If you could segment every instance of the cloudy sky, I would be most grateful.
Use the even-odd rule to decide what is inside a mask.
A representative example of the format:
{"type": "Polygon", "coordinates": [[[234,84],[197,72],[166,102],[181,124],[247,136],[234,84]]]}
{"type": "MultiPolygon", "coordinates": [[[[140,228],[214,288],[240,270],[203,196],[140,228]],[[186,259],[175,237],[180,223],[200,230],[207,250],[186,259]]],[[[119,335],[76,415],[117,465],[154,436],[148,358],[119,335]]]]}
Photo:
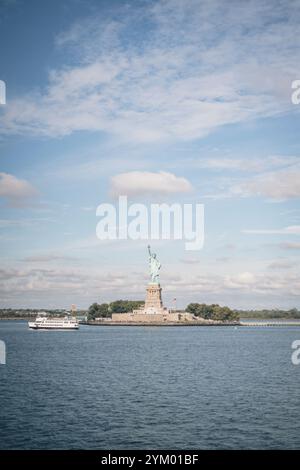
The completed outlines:
{"type": "Polygon", "coordinates": [[[176,297],[178,306],[183,307],[190,301],[213,302],[241,308],[281,307],[300,307],[299,257],[300,253],[300,113],[300,105],[291,104],[292,82],[300,77],[300,0],[294,0],[149,0],[83,0],[0,0],[0,79],[6,81],[7,103],[0,107],[0,307],[67,307],[72,303],[85,308],[92,303],[124,298],[143,299],[147,281],[147,241],[113,240],[104,242],[96,239],[96,207],[103,202],[115,203],[119,194],[127,194],[131,202],[203,203],[205,207],[205,242],[202,251],[186,252],[184,242],[162,240],[151,243],[162,263],[161,280],[166,306],[176,297]]]}

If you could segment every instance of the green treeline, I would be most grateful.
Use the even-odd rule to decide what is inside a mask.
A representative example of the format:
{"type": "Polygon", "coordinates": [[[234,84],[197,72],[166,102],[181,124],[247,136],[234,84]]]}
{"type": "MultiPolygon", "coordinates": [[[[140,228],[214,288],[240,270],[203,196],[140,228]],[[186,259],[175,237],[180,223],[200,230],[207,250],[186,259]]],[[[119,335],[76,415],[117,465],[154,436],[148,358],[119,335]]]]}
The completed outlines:
{"type": "Polygon", "coordinates": [[[300,309],[294,308],[289,310],[275,309],[250,310],[235,310],[241,318],[265,319],[300,319],[300,309]]]}
{"type": "MultiPolygon", "coordinates": [[[[207,319],[220,320],[236,320],[240,318],[267,319],[300,319],[300,311],[296,308],[287,310],[277,309],[247,310],[234,309],[216,304],[190,303],[187,307],[185,311],[193,314],[193,315],[207,319]]],[[[93,303],[88,310],[77,310],[78,317],[87,315],[89,320],[101,317],[106,318],[111,317],[112,313],[126,313],[138,308],[144,304],[144,301],[126,300],[118,300],[108,303],[93,303]]],[[[49,315],[60,316],[65,316],[67,311],[63,309],[25,309],[3,308],[0,311],[0,318],[7,319],[29,318],[36,316],[38,312],[43,311],[49,315]]]]}
{"type": "Polygon", "coordinates": [[[187,306],[186,311],[192,314],[197,317],[200,317],[206,319],[222,321],[230,321],[239,320],[239,316],[237,312],[233,310],[226,306],[221,306],[217,304],[213,304],[209,305],[202,303],[203,304],[195,303],[191,303],[187,306]]]}
{"type": "MultiPolygon", "coordinates": [[[[112,313],[126,313],[138,308],[144,304],[144,302],[140,301],[118,300],[107,304],[109,303],[103,303],[101,304],[95,303],[90,306],[88,312],[88,320],[92,320],[96,318],[110,318],[112,313]]],[[[204,304],[192,303],[187,306],[185,311],[191,313],[196,316],[208,319],[223,321],[231,321],[240,319],[238,313],[227,307],[222,307],[217,304],[208,305],[204,304]]]]}
{"type": "Polygon", "coordinates": [[[94,303],[89,307],[88,312],[88,320],[92,320],[96,318],[106,318],[111,317],[112,313],[125,313],[130,312],[135,309],[137,309],[145,303],[142,301],[120,300],[117,300],[110,303],[101,303],[103,304],[94,303]]]}
{"type": "MultiPolygon", "coordinates": [[[[36,317],[39,312],[45,312],[48,316],[63,317],[70,313],[67,309],[47,309],[42,308],[38,309],[22,309],[6,308],[2,308],[0,311],[0,318],[16,319],[36,317]]],[[[77,316],[81,316],[86,315],[86,310],[77,310],[77,316]]]]}
{"type": "Polygon", "coordinates": [[[300,319],[300,310],[294,308],[289,310],[277,309],[248,310],[235,309],[231,309],[228,307],[222,307],[217,304],[208,305],[206,304],[192,303],[187,306],[186,311],[203,318],[217,320],[237,320],[241,318],[266,319],[300,319]]]}

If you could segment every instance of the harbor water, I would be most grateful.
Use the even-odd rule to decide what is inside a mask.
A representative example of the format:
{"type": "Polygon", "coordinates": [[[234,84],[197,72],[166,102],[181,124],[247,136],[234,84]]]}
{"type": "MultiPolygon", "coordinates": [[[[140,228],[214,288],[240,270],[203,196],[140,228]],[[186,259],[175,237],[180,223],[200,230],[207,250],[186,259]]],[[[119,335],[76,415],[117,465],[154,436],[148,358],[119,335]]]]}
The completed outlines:
{"type": "Polygon", "coordinates": [[[78,331],[30,331],[25,321],[0,321],[0,340],[5,341],[7,356],[6,365],[0,365],[0,448],[5,449],[290,449],[300,448],[300,366],[292,363],[292,342],[300,339],[300,327],[285,326],[271,327],[163,327],[81,326],[78,331]]]}

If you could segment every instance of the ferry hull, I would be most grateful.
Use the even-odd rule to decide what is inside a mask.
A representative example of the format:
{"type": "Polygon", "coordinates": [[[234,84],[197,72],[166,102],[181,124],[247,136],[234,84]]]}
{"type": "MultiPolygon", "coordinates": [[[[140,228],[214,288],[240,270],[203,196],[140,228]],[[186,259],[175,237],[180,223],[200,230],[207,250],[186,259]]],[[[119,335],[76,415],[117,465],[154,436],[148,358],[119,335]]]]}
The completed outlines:
{"type": "Polygon", "coordinates": [[[78,325],[74,326],[60,326],[62,327],[54,326],[42,326],[32,325],[28,324],[29,328],[32,329],[36,330],[40,329],[47,330],[78,330],[79,326],[78,325]]]}
{"type": "Polygon", "coordinates": [[[35,321],[29,321],[27,326],[31,329],[36,330],[40,329],[45,330],[78,330],[79,324],[76,319],[70,319],[66,317],[64,318],[48,318],[39,314],[35,321]]]}

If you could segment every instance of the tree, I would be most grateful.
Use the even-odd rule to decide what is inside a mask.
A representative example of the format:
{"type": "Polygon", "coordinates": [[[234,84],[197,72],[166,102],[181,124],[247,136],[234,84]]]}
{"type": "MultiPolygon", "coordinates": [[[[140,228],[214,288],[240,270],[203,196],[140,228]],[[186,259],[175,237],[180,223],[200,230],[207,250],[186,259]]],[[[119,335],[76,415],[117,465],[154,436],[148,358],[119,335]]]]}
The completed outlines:
{"type": "Polygon", "coordinates": [[[111,314],[109,308],[109,304],[105,303],[100,304],[96,303],[94,303],[89,307],[88,312],[88,320],[93,320],[98,317],[101,317],[106,318],[111,316],[111,314]]]}
{"type": "Polygon", "coordinates": [[[112,313],[125,313],[130,312],[135,309],[137,309],[142,305],[145,303],[142,301],[119,300],[118,300],[117,301],[111,302],[110,305],[110,309],[112,313]]]}
{"type": "Polygon", "coordinates": [[[193,315],[206,319],[211,319],[213,315],[213,310],[216,305],[215,304],[209,305],[205,304],[193,303],[192,303],[187,306],[186,311],[193,314],[193,315]]]}
{"type": "Polygon", "coordinates": [[[231,321],[240,319],[238,313],[232,310],[228,307],[222,307],[217,304],[211,304],[211,305],[195,303],[191,303],[187,306],[186,311],[194,315],[205,319],[209,319],[221,321],[231,321]]]}
{"type": "Polygon", "coordinates": [[[98,304],[99,303],[94,303],[89,307],[88,312],[88,320],[93,320],[100,317],[104,318],[111,317],[111,313],[125,313],[130,312],[135,309],[137,309],[145,303],[142,301],[118,300],[115,301],[110,303],[111,304],[106,303],[98,304]]]}
{"type": "Polygon", "coordinates": [[[212,319],[215,320],[227,321],[238,320],[238,316],[237,313],[232,310],[228,307],[222,307],[218,305],[216,305],[215,307],[214,305],[212,319]]]}
{"type": "Polygon", "coordinates": [[[110,303],[110,306],[112,313],[125,313],[128,311],[126,303],[126,301],[122,300],[117,300],[115,301],[110,303]]]}

